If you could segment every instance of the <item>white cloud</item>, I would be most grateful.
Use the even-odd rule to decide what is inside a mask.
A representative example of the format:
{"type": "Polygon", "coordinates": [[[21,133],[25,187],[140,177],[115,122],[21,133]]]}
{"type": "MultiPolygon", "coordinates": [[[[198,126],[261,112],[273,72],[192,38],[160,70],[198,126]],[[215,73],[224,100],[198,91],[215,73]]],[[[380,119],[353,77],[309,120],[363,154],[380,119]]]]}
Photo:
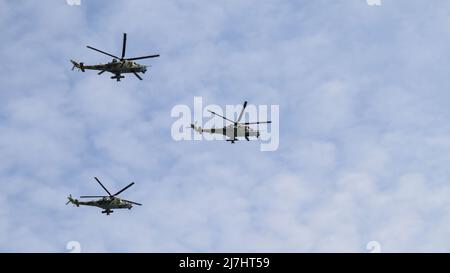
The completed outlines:
{"type": "Polygon", "coordinates": [[[380,241],[383,251],[447,251],[449,214],[448,185],[449,136],[447,97],[447,49],[445,44],[447,17],[441,4],[426,5],[419,1],[392,1],[381,9],[370,9],[362,3],[321,1],[305,2],[279,2],[235,1],[187,4],[177,1],[115,1],[99,10],[97,1],[86,1],[79,7],[41,2],[0,2],[0,26],[6,38],[0,46],[2,91],[0,95],[0,179],[3,183],[0,200],[0,251],[66,251],[67,241],[79,241],[84,251],[365,251],[368,241],[380,241]],[[208,104],[237,104],[245,100],[255,104],[280,104],[280,150],[273,154],[259,153],[259,143],[174,142],[170,136],[170,109],[176,104],[190,104],[196,95],[202,95],[208,104]],[[71,71],[70,58],[94,63],[109,60],[85,48],[87,44],[115,53],[120,51],[121,32],[128,32],[128,52],[132,55],[160,53],[162,58],[149,61],[153,66],[142,82],[129,76],[118,84],[107,76],[71,71]],[[119,189],[131,181],[137,182],[123,197],[145,204],[130,211],[117,211],[107,218],[94,208],[76,208],[64,205],[66,195],[96,194],[102,192],[92,176],[99,176],[112,190],[119,189]]]}

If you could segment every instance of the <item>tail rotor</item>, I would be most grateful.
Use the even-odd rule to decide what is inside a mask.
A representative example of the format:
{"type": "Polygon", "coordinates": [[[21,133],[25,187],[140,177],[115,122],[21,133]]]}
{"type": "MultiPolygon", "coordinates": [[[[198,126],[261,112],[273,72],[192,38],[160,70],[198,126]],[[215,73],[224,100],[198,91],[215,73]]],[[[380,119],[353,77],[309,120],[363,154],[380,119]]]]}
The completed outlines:
{"type": "Polygon", "coordinates": [[[201,134],[203,133],[203,130],[201,126],[197,126],[197,122],[194,122],[196,123],[189,125],[191,126],[187,128],[190,128],[197,132],[201,134]]]}
{"type": "Polygon", "coordinates": [[[83,62],[78,63],[73,60],[70,60],[73,65],[72,69],[73,71],[76,67],[77,68],[83,72],[85,72],[84,66],[83,62]]]}
{"type": "Polygon", "coordinates": [[[71,203],[72,196],[70,195],[69,194],[68,200],[66,204],[67,206],[70,202],[71,203]]]}
{"type": "Polygon", "coordinates": [[[70,196],[69,194],[68,199],[68,200],[66,204],[67,206],[70,202],[71,203],[77,206],[78,208],[79,206],[79,201],[77,199],[73,199],[71,194],[70,196]]]}

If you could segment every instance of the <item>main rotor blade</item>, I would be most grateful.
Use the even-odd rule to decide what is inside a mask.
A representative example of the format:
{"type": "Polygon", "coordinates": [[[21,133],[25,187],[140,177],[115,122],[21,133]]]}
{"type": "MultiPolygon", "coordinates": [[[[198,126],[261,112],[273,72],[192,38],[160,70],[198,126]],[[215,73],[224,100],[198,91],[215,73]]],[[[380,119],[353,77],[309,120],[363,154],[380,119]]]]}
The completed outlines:
{"type": "Polygon", "coordinates": [[[243,107],[239,116],[236,122],[236,123],[240,123],[239,122],[241,119],[243,115],[245,109],[247,105],[247,101],[245,101],[243,105],[243,107]]]}
{"type": "Polygon", "coordinates": [[[135,72],[132,73],[140,80],[144,80],[135,72]]]}
{"type": "Polygon", "coordinates": [[[235,123],[235,121],[233,121],[227,118],[216,113],[212,111],[208,110],[208,111],[217,116],[221,117],[226,120],[233,123],[234,125],[235,123]]]}
{"type": "Polygon", "coordinates": [[[134,185],[134,182],[131,183],[127,186],[112,196],[117,196],[118,195],[133,185],[134,185]]]}
{"type": "Polygon", "coordinates": [[[104,54],[112,57],[116,59],[120,59],[120,58],[116,56],[106,52],[100,50],[89,46],[87,46],[87,48],[97,51],[104,54]]]}
{"type": "Polygon", "coordinates": [[[140,59],[153,58],[161,56],[158,54],[157,55],[153,55],[138,57],[130,58],[126,58],[126,60],[138,60],[140,59]]]}
{"type": "Polygon", "coordinates": [[[142,206],[142,204],[135,202],[123,199],[121,199],[121,200],[137,205],[142,206]]]}
{"type": "Polygon", "coordinates": [[[105,188],[107,187],[104,187],[104,186],[99,180],[97,177],[94,177],[95,179],[101,186],[109,195],[110,196],[112,196],[110,192],[105,188]]]}
{"type": "Polygon", "coordinates": [[[239,123],[244,125],[259,124],[263,124],[267,123],[268,124],[272,122],[270,121],[264,121],[260,122],[253,122],[239,123]]]}
{"type": "Polygon", "coordinates": [[[123,35],[123,45],[121,59],[124,59],[125,55],[126,47],[127,35],[125,32],[123,35]]]}
{"type": "Polygon", "coordinates": [[[101,198],[108,197],[110,196],[80,196],[80,198],[101,198]]]}

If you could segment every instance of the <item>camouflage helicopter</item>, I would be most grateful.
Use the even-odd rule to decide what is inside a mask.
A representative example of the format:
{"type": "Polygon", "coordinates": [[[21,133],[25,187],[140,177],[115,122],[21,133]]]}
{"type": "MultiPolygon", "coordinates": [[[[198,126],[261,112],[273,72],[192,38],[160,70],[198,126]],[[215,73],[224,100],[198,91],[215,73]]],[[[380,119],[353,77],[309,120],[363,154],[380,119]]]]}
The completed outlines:
{"type": "Polygon", "coordinates": [[[78,207],[81,205],[91,206],[95,206],[104,209],[101,213],[106,213],[106,215],[113,213],[113,209],[132,209],[133,205],[137,205],[141,206],[142,204],[127,200],[115,197],[130,187],[135,183],[133,182],[127,186],[123,188],[123,189],[112,195],[102,184],[96,176],[95,179],[100,185],[108,194],[108,196],[80,196],[80,198],[102,198],[98,200],[89,201],[85,202],[78,201],[77,199],[73,199],[71,195],[69,195],[68,200],[69,200],[66,204],[72,203],[78,207]]]}
{"type": "Polygon", "coordinates": [[[143,80],[138,73],[142,73],[144,74],[147,70],[147,66],[139,64],[133,61],[142,59],[159,57],[159,54],[139,57],[129,58],[125,58],[127,35],[125,32],[123,35],[123,41],[122,54],[120,58],[116,56],[111,54],[89,46],[86,47],[109,56],[113,58],[111,62],[105,64],[91,65],[86,65],[82,62],[79,63],[73,60],[70,60],[73,65],[72,70],[77,68],[83,72],[86,70],[100,70],[99,75],[107,71],[115,75],[110,78],[119,81],[124,78],[121,74],[129,73],[133,73],[139,80],[143,80]]]}
{"type": "Polygon", "coordinates": [[[259,138],[261,131],[250,128],[248,125],[256,124],[271,123],[271,121],[253,122],[249,122],[241,123],[240,120],[242,119],[244,111],[247,105],[247,101],[244,101],[243,107],[237,120],[233,121],[212,111],[208,110],[212,114],[220,117],[227,121],[233,123],[222,128],[212,128],[206,129],[196,126],[196,124],[191,124],[191,128],[197,132],[201,134],[204,132],[214,134],[221,134],[230,138],[225,141],[230,141],[233,145],[235,141],[239,141],[237,137],[245,137],[246,141],[250,141],[249,137],[254,136],[259,138]]]}

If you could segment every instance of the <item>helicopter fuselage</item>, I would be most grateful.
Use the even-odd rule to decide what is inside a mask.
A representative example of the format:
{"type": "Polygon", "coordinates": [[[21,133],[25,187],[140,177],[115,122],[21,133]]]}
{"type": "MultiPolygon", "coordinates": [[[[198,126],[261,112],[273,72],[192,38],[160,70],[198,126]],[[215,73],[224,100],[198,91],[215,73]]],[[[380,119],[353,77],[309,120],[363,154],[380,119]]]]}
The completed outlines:
{"type": "Polygon", "coordinates": [[[91,65],[85,65],[81,63],[80,64],[80,69],[85,70],[95,70],[106,71],[114,74],[135,73],[145,73],[147,70],[147,66],[139,64],[135,62],[126,60],[122,61],[118,61],[114,60],[113,61],[105,64],[91,65]]]}
{"type": "Polygon", "coordinates": [[[260,134],[259,130],[256,130],[246,125],[238,124],[237,126],[233,125],[229,125],[225,127],[221,128],[203,128],[195,129],[198,131],[202,133],[204,132],[214,134],[219,134],[224,135],[230,138],[230,142],[231,141],[237,140],[235,139],[239,137],[244,137],[248,140],[248,137],[255,137],[259,138],[260,134]]]}
{"type": "Polygon", "coordinates": [[[134,206],[133,205],[121,199],[116,197],[112,199],[111,199],[107,197],[97,200],[82,202],[78,201],[79,206],[80,205],[95,206],[106,210],[115,209],[130,209],[134,206]]]}
{"type": "Polygon", "coordinates": [[[81,205],[88,206],[93,206],[98,207],[103,209],[102,213],[106,213],[108,215],[113,212],[113,209],[130,209],[134,206],[132,204],[126,201],[116,197],[113,198],[105,197],[101,199],[90,201],[79,201],[76,199],[71,198],[73,197],[69,197],[69,201],[78,207],[81,205]]]}

